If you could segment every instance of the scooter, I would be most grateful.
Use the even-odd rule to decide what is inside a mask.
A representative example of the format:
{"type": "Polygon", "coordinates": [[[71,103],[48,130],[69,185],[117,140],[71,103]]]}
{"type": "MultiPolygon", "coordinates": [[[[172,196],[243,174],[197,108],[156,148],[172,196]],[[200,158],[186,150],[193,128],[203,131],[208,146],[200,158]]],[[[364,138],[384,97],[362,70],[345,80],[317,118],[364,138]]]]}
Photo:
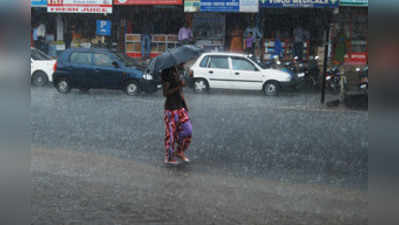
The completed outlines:
{"type": "Polygon", "coordinates": [[[368,66],[366,66],[361,72],[360,68],[355,69],[360,73],[360,89],[367,97],[368,95],[368,66]]]}
{"type": "Polygon", "coordinates": [[[335,67],[328,69],[326,79],[326,86],[328,90],[334,93],[336,93],[340,91],[341,87],[340,81],[341,79],[341,74],[339,70],[339,67],[335,66],[335,67]]]}
{"type": "Polygon", "coordinates": [[[305,79],[312,88],[320,88],[320,75],[319,60],[319,56],[311,56],[309,61],[306,67],[305,72],[305,79]]]}

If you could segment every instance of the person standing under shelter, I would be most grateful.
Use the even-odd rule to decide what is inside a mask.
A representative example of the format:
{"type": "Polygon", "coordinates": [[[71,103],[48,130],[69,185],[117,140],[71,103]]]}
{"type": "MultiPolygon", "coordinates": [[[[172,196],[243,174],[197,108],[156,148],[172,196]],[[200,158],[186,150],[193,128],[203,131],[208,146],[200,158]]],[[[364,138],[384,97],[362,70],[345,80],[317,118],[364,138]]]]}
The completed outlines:
{"type": "Polygon", "coordinates": [[[186,21],[183,26],[184,27],[180,28],[178,35],[178,39],[181,44],[188,44],[192,42],[193,40],[193,34],[191,28],[189,26],[188,22],[186,21]]]}
{"type": "Polygon", "coordinates": [[[252,54],[252,56],[254,56],[255,50],[255,40],[254,36],[252,32],[250,32],[248,37],[245,40],[245,45],[246,53],[248,54],[252,54]]]}
{"type": "Polygon", "coordinates": [[[253,49],[252,53],[254,57],[255,55],[256,50],[259,44],[260,47],[261,45],[260,43],[263,36],[260,30],[256,24],[255,21],[252,21],[249,26],[248,26],[244,32],[244,39],[247,39],[249,36],[251,32],[254,39],[253,44],[253,49]]]}
{"type": "Polygon", "coordinates": [[[274,48],[273,59],[275,56],[279,56],[277,57],[282,58],[283,54],[283,48],[282,43],[281,41],[279,32],[277,32],[276,35],[276,37],[274,41],[274,48]]]}
{"type": "Polygon", "coordinates": [[[149,24],[145,24],[143,28],[143,32],[141,38],[141,46],[142,58],[145,60],[150,58],[151,49],[152,35],[153,31],[153,27],[152,23],[147,23],[149,24]]]}
{"type": "Polygon", "coordinates": [[[309,32],[303,29],[304,28],[300,25],[293,30],[294,40],[294,56],[297,56],[299,60],[302,60],[303,58],[304,48],[304,44],[309,38],[309,32]]]}
{"type": "Polygon", "coordinates": [[[73,38],[73,29],[70,25],[65,32],[64,36],[65,44],[66,49],[72,48],[71,47],[71,46],[73,38]]]}

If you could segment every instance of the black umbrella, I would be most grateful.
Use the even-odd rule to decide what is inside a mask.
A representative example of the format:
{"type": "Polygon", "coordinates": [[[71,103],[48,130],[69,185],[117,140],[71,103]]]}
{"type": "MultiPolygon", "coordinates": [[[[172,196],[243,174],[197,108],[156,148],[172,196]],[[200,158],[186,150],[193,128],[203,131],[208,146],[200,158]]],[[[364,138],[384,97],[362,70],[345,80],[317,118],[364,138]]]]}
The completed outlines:
{"type": "Polygon", "coordinates": [[[151,62],[148,67],[148,72],[153,75],[159,75],[159,73],[163,70],[180,64],[185,63],[199,56],[203,51],[202,49],[192,45],[185,45],[174,49],[168,50],[162,54],[154,58],[151,62]]]}

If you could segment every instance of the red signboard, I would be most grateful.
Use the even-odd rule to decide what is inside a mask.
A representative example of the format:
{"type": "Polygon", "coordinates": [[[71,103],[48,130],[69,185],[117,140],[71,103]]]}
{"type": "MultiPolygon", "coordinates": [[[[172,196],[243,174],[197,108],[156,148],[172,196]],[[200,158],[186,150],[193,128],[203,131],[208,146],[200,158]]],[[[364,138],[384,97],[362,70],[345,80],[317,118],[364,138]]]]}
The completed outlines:
{"type": "Polygon", "coordinates": [[[345,57],[345,63],[349,64],[360,65],[364,65],[368,63],[368,53],[366,52],[361,52],[363,53],[358,53],[346,54],[345,57]]]}
{"type": "Polygon", "coordinates": [[[181,5],[183,4],[183,0],[114,0],[114,5],[181,5]]]}
{"type": "Polygon", "coordinates": [[[48,0],[47,12],[51,13],[112,13],[112,0],[48,0]]]}

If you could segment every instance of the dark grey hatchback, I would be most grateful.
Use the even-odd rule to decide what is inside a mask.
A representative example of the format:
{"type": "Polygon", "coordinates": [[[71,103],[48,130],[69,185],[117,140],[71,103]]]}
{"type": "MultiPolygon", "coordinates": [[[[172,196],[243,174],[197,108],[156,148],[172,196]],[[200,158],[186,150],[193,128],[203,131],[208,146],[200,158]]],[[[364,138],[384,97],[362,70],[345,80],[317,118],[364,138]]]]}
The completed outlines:
{"type": "Polygon", "coordinates": [[[68,93],[73,87],[85,91],[92,89],[118,89],[123,90],[129,95],[136,95],[141,91],[149,93],[155,92],[159,86],[159,82],[153,80],[151,75],[145,73],[145,69],[136,65],[126,57],[120,54],[114,53],[106,49],[95,49],[73,48],[65,51],[59,56],[55,65],[53,78],[55,86],[60,93],[68,93]]]}

